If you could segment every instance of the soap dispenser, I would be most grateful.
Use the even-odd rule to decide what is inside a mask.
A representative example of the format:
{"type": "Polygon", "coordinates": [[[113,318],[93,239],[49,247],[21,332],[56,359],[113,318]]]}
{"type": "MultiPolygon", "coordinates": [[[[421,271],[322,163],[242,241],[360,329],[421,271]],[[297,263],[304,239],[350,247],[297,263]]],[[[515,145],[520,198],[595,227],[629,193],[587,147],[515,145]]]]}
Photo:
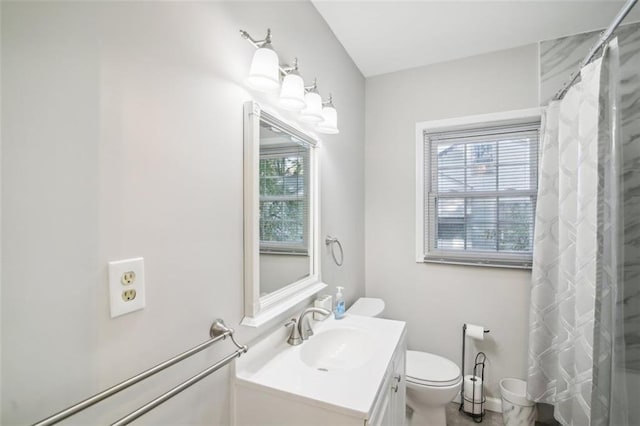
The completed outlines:
{"type": "Polygon", "coordinates": [[[345,287],[337,286],[336,301],[334,313],[335,319],[339,319],[338,320],[343,318],[345,313],[345,303],[342,291],[345,287]]]}

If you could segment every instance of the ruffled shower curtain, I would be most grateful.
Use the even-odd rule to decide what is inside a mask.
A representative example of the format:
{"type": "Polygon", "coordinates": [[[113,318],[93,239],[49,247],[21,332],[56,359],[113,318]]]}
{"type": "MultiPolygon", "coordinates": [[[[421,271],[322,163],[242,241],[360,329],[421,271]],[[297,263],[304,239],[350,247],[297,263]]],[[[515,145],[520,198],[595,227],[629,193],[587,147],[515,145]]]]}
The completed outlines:
{"type": "MultiPolygon", "coordinates": [[[[539,185],[536,214],[532,276],[527,393],[533,401],[553,404],[555,418],[564,425],[597,425],[624,424],[623,420],[611,418],[613,394],[617,388],[613,373],[614,361],[623,355],[616,350],[616,343],[619,309],[621,251],[620,166],[617,116],[618,58],[617,40],[613,40],[600,58],[581,69],[581,80],[568,91],[563,100],[551,102],[545,111],[542,133],[539,185]]],[[[616,407],[616,414],[625,407],[616,407]]]]}

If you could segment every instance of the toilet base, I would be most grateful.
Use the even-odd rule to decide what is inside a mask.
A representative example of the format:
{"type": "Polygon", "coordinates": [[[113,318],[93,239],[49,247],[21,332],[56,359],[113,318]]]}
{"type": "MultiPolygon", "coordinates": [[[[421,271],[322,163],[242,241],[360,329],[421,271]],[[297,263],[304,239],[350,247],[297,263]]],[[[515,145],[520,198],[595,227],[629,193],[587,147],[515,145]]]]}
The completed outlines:
{"type": "Polygon", "coordinates": [[[408,426],[446,426],[446,406],[444,405],[435,407],[433,406],[426,406],[414,403],[409,397],[407,400],[408,405],[411,409],[412,413],[408,421],[408,426]]]}
{"type": "Polygon", "coordinates": [[[457,382],[449,386],[434,387],[415,384],[411,381],[407,381],[407,402],[413,411],[413,415],[411,419],[410,425],[415,426],[446,426],[446,408],[461,389],[462,377],[457,382]]]}
{"type": "Polygon", "coordinates": [[[432,408],[430,409],[414,410],[412,415],[408,422],[408,426],[422,426],[426,425],[433,426],[446,426],[446,415],[445,408],[432,408]]]}

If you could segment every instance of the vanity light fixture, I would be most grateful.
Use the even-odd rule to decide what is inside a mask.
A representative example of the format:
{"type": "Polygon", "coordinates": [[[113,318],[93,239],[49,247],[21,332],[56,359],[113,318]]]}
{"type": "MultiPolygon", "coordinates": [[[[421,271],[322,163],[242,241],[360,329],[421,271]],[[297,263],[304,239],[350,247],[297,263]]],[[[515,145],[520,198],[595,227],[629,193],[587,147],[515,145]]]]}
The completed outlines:
{"type": "Polygon", "coordinates": [[[304,122],[315,124],[320,122],[323,120],[322,111],[322,100],[320,95],[317,90],[317,80],[314,79],[314,82],[312,86],[305,88],[306,90],[305,98],[306,104],[306,108],[301,111],[300,115],[300,119],[304,122]]]}
{"type": "Polygon", "coordinates": [[[281,107],[287,110],[295,111],[299,111],[306,107],[305,98],[305,89],[304,82],[298,71],[298,61],[295,57],[293,66],[291,67],[284,68],[285,75],[282,84],[279,101],[281,107]]]}
{"type": "Polygon", "coordinates": [[[305,87],[303,79],[298,70],[298,62],[296,57],[293,66],[280,65],[278,57],[271,44],[271,30],[268,28],[266,38],[262,40],[255,40],[245,30],[240,30],[241,36],[254,46],[256,50],[253,57],[247,82],[249,86],[257,90],[265,92],[275,91],[280,88],[279,106],[284,109],[292,111],[300,111],[300,121],[314,125],[317,132],[328,134],[335,134],[339,133],[337,126],[337,111],[333,105],[331,95],[328,101],[323,103],[320,94],[318,93],[316,79],[312,86],[305,87]],[[283,76],[282,86],[280,86],[280,76],[283,76]]]}
{"type": "Polygon", "coordinates": [[[322,111],[323,121],[318,124],[315,129],[320,133],[329,134],[338,134],[339,130],[337,126],[337,112],[333,104],[332,99],[332,94],[327,102],[323,102],[323,106],[322,111]]]}
{"type": "Polygon", "coordinates": [[[251,64],[247,84],[258,91],[269,92],[277,90],[280,85],[280,69],[278,56],[271,44],[271,30],[267,29],[267,34],[264,40],[254,40],[246,31],[240,30],[241,36],[247,40],[258,49],[255,52],[251,64]]]}

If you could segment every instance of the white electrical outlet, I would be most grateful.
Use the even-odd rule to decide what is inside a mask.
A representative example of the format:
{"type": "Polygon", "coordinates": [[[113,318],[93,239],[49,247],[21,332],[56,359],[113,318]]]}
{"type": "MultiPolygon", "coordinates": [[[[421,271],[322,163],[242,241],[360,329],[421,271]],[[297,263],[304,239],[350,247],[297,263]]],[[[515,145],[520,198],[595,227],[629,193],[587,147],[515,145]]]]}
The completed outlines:
{"type": "Polygon", "coordinates": [[[144,258],[136,258],[118,261],[109,262],[108,267],[110,299],[110,310],[112,318],[131,312],[145,308],[144,258]]]}

